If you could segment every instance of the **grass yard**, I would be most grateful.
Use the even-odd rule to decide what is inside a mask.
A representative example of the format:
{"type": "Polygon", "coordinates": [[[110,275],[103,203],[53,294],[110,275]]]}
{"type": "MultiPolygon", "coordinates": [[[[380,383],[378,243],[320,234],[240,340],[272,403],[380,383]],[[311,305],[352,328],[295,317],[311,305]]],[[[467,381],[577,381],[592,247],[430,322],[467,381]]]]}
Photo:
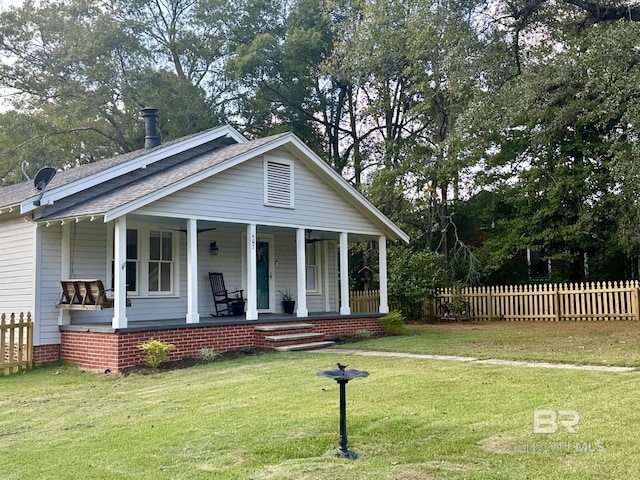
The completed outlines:
{"type": "Polygon", "coordinates": [[[640,322],[624,321],[598,322],[496,322],[477,323],[449,323],[409,326],[409,335],[398,337],[388,337],[342,346],[342,348],[352,348],[413,353],[470,356],[483,359],[492,358],[600,365],[640,367],[640,322]]]}
{"type": "Polygon", "coordinates": [[[262,479],[295,480],[368,479],[418,480],[451,479],[599,479],[640,478],[640,442],[638,398],[640,374],[537,369],[424,360],[309,353],[261,355],[149,375],[103,375],[78,371],[70,366],[47,367],[0,379],[0,475],[4,480],[53,479],[262,479]],[[361,453],[356,461],[334,458],[338,429],[338,386],[334,381],[316,376],[316,371],[334,367],[337,360],[370,372],[369,378],[353,380],[347,388],[349,447],[361,453]],[[533,417],[535,409],[574,410],[581,416],[574,435],[559,424],[557,433],[533,434],[533,417]]]}

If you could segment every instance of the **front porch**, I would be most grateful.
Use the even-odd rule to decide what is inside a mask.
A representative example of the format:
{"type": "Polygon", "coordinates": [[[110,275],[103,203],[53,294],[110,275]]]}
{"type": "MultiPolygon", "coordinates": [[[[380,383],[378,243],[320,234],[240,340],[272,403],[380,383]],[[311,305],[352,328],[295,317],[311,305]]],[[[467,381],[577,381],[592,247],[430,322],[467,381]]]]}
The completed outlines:
{"type": "Polygon", "coordinates": [[[337,337],[349,337],[364,329],[373,335],[381,335],[383,331],[381,320],[382,314],[366,313],[343,315],[336,313],[322,313],[305,316],[274,314],[260,315],[257,320],[248,319],[244,316],[230,317],[214,317],[203,319],[197,324],[189,323],[184,319],[130,322],[126,328],[116,328],[106,323],[87,323],[59,326],[61,335],[60,358],[75,363],[81,368],[98,371],[119,371],[140,364],[143,356],[138,346],[152,338],[175,345],[176,349],[170,354],[170,361],[188,357],[197,357],[202,349],[208,348],[218,352],[238,350],[242,348],[268,348],[272,345],[266,337],[272,336],[275,330],[287,330],[288,334],[315,333],[315,343],[325,342],[337,337]]]}

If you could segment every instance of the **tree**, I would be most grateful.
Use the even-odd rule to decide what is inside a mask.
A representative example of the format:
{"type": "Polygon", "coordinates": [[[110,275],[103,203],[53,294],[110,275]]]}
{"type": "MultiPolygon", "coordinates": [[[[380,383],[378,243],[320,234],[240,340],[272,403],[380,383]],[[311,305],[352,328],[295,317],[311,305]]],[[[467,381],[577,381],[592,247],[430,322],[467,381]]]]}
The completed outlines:
{"type": "Polygon", "coordinates": [[[638,78],[637,42],[639,27],[635,20],[636,8],[630,6],[624,19],[620,19],[618,10],[605,3],[524,1],[503,3],[503,23],[492,32],[492,43],[511,53],[496,56],[507,75],[494,75],[494,80],[476,106],[467,112],[467,137],[480,140],[474,152],[482,159],[484,168],[476,180],[498,192],[513,209],[512,217],[503,221],[502,234],[485,244],[484,250],[502,251],[504,262],[519,249],[535,248],[548,258],[568,262],[574,266],[563,279],[608,278],[621,273],[614,268],[590,268],[621,257],[621,245],[634,243],[630,202],[636,198],[619,175],[628,171],[637,131],[637,88],[633,80],[638,78]]]}

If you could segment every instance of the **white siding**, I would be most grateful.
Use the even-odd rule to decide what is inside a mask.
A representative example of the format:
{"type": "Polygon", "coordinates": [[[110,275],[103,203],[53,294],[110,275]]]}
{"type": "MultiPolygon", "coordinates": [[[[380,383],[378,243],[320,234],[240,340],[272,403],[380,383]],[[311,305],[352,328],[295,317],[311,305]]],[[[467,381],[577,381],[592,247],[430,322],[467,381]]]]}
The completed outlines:
{"type": "Polygon", "coordinates": [[[33,222],[25,222],[21,216],[15,216],[0,220],[0,243],[2,250],[0,257],[0,314],[27,312],[33,313],[34,295],[33,283],[34,279],[35,228],[33,222]]]}
{"type": "MultiPolygon", "coordinates": [[[[279,208],[264,205],[264,166],[262,156],[251,160],[140,209],[135,213],[173,216],[195,216],[202,219],[226,219],[245,223],[254,222],[260,225],[302,226],[331,231],[344,231],[376,235],[381,233],[381,229],[357,209],[302,162],[296,160],[294,174],[295,208],[279,208]]],[[[274,152],[286,160],[294,160],[282,151],[274,152]]]]}

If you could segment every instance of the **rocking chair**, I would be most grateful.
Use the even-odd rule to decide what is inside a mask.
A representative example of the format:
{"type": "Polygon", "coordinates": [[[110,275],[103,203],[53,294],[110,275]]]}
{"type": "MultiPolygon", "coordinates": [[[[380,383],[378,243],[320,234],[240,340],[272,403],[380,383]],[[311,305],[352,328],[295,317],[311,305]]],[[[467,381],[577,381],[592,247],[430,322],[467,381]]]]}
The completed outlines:
{"type": "Polygon", "coordinates": [[[209,272],[209,277],[216,311],[215,315],[212,312],[211,316],[227,316],[233,315],[233,311],[231,305],[237,302],[244,302],[243,294],[243,290],[228,291],[225,286],[224,281],[223,274],[218,272],[209,272]]]}

